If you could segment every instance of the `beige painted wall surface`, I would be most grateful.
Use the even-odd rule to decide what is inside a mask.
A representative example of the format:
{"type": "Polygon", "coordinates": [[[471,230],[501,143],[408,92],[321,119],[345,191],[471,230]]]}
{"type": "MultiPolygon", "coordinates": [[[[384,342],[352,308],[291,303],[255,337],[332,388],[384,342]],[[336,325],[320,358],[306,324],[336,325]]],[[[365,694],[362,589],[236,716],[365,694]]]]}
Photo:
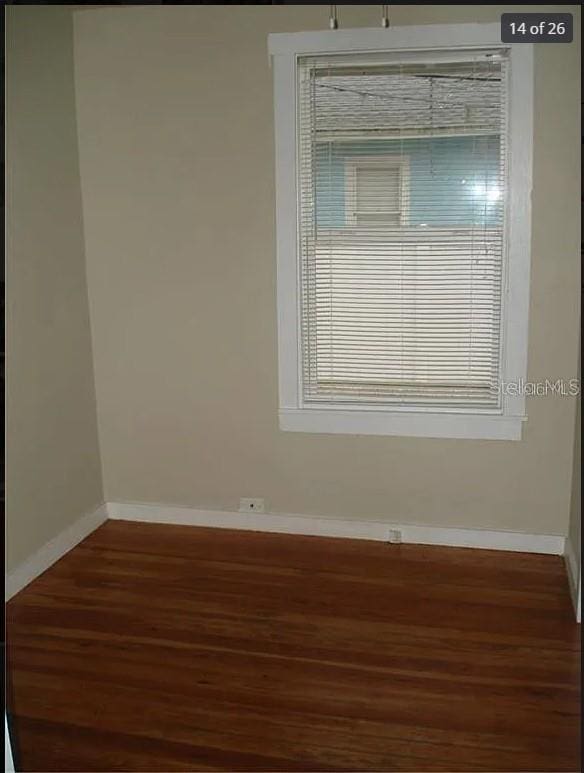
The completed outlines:
{"type": "MultiPolygon", "coordinates": [[[[522,442],[479,441],[315,435],[280,432],[277,417],[277,378],[273,102],[266,41],[269,32],[328,28],[328,6],[156,6],[76,11],[76,79],[81,168],[100,433],[107,499],[237,510],[239,496],[262,496],[271,511],[564,534],[568,527],[573,445],[574,399],[554,397],[528,399],[529,418],[522,442]]],[[[529,378],[575,376],[579,293],[579,45],[540,45],[536,52],[535,180],[529,378]]],[[[391,6],[393,25],[493,21],[514,6],[391,6]]],[[[377,26],[380,6],[338,6],[341,26],[377,26]]],[[[559,6],[539,6],[540,10],[559,11],[559,6]]]]}
{"type": "Polygon", "coordinates": [[[571,508],[569,530],[569,536],[571,544],[578,562],[581,560],[581,401],[579,397],[577,402],[575,435],[574,438],[574,456],[572,486],[571,508]]]}
{"type": "Polygon", "coordinates": [[[7,340],[7,570],[11,570],[49,540],[103,501],[88,309],[75,115],[71,11],[65,8],[45,6],[14,6],[7,8],[6,104],[7,112],[7,340]]]}

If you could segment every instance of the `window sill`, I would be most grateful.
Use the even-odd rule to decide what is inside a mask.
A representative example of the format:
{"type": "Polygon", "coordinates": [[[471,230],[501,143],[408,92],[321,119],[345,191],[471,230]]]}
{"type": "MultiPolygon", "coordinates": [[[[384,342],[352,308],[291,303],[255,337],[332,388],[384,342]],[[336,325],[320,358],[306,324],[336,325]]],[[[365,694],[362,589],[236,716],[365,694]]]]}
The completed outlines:
{"type": "Polygon", "coordinates": [[[431,412],[362,411],[348,410],[302,408],[304,409],[280,409],[279,414],[280,430],[287,431],[332,434],[378,435],[441,438],[507,440],[521,440],[522,425],[525,417],[511,416],[431,412]]]}

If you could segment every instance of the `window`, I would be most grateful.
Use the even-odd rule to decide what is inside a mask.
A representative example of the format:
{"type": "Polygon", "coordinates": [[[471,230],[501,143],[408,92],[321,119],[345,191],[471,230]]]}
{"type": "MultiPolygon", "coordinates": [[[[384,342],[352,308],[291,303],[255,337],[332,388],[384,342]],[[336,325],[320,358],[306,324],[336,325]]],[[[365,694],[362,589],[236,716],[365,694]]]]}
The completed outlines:
{"type": "Polygon", "coordinates": [[[394,226],[406,225],[407,220],[407,206],[409,186],[408,173],[408,160],[402,157],[380,156],[348,158],[345,163],[345,221],[348,226],[383,224],[394,226]]]}
{"type": "Polygon", "coordinates": [[[520,439],[525,398],[504,392],[500,384],[525,378],[529,263],[531,160],[531,45],[501,45],[498,25],[459,25],[451,27],[356,30],[269,36],[274,61],[276,102],[280,427],[300,431],[520,439]]]}

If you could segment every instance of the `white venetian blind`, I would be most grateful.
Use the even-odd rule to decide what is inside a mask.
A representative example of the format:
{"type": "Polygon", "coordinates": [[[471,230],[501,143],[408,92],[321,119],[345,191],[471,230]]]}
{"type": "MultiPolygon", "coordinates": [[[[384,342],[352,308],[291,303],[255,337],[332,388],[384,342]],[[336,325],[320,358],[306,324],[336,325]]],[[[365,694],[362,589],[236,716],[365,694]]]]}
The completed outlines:
{"type": "Polygon", "coordinates": [[[368,55],[304,57],[299,59],[299,173],[303,396],[304,402],[396,402],[410,405],[492,409],[498,405],[498,394],[506,180],[506,61],[498,52],[473,51],[450,62],[426,61],[383,62],[368,55]]]}

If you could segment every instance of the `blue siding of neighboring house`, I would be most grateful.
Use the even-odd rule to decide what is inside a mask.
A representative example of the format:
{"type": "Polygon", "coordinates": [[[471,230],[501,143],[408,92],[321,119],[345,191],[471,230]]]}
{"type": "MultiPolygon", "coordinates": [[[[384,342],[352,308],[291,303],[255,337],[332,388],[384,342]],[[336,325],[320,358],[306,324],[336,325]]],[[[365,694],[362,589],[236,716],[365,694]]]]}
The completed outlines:
{"type": "Polygon", "coordinates": [[[406,156],[409,161],[409,193],[410,197],[408,226],[473,226],[491,227],[500,224],[502,213],[501,203],[486,195],[485,191],[496,192],[499,175],[499,138],[495,136],[468,136],[464,137],[441,137],[398,140],[370,140],[359,142],[318,143],[316,153],[316,183],[317,223],[319,227],[336,228],[345,226],[345,164],[347,159],[359,156],[391,155],[406,156]]]}

